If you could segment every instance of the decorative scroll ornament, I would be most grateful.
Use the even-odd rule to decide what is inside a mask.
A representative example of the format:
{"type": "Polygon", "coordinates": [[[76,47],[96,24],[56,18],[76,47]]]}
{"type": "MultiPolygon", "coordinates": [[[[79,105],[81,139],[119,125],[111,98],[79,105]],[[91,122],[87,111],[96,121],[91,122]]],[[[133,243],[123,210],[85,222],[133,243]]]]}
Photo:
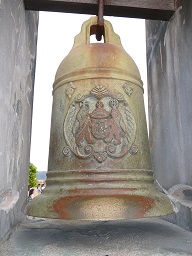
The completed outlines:
{"type": "Polygon", "coordinates": [[[136,124],[128,103],[121,97],[109,94],[106,88],[102,86],[94,87],[89,94],[75,99],[70,106],[64,122],[64,134],[67,144],[70,149],[77,157],[86,158],[94,157],[98,162],[102,163],[109,157],[117,158],[125,156],[128,152],[131,154],[137,153],[137,146],[134,145],[136,130],[136,124]]]}

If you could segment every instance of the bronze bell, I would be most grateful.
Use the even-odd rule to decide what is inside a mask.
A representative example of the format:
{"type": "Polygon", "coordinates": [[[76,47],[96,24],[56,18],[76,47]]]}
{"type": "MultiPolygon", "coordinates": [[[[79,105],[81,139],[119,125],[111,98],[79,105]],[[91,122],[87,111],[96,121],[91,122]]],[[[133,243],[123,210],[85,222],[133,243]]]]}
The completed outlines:
{"type": "Polygon", "coordinates": [[[143,89],[139,71],[135,63],[122,47],[119,36],[115,34],[111,25],[108,21],[104,20],[104,43],[90,43],[90,36],[97,24],[97,17],[92,17],[82,25],[81,33],[76,36],[73,48],[61,63],[57,71],[53,88],[53,101],[49,158],[47,178],[47,186],[41,195],[36,197],[28,206],[28,214],[39,217],[50,218],[89,220],[109,220],[147,217],[164,215],[172,213],[172,206],[168,198],[157,190],[154,183],[151,165],[143,97],[143,89]]]}

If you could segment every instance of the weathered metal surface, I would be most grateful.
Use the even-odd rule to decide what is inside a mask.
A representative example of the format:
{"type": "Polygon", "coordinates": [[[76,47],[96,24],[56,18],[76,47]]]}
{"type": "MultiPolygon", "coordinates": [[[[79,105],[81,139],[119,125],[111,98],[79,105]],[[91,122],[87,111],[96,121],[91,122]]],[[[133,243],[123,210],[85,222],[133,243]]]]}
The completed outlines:
{"type": "Polygon", "coordinates": [[[73,48],[59,66],[53,87],[53,103],[52,118],[47,186],[42,195],[34,199],[31,206],[29,204],[29,215],[54,218],[100,220],[137,218],[162,215],[172,213],[172,208],[170,202],[163,194],[159,193],[154,185],[153,176],[151,169],[150,157],[143,98],[143,89],[139,71],[135,63],[122,47],[119,36],[115,34],[110,23],[104,20],[105,37],[105,43],[89,44],[91,27],[97,25],[97,17],[93,17],[83,24],[81,33],[76,36],[73,48]]]}
{"type": "MultiPolygon", "coordinates": [[[[160,20],[169,20],[172,16],[180,4],[180,0],[144,0],[146,1],[138,0],[123,0],[119,1],[115,0],[105,0],[104,4],[105,4],[104,16],[111,16],[128,17],[149,19],[160,20]]],[[[48,11],[53,11],[71,13],[76,13],[96,15],[98,12],[98,0],[24,0],[25,7],[27,10],[48,11]]]]}
{"type": "Polygon", "coordinates": [[[96,36],[97,41],[101,41],[102,37],[104,34],[104,20],[103,16],[104,12],[104,0],[98,0],[98,18],[96,36]]]}

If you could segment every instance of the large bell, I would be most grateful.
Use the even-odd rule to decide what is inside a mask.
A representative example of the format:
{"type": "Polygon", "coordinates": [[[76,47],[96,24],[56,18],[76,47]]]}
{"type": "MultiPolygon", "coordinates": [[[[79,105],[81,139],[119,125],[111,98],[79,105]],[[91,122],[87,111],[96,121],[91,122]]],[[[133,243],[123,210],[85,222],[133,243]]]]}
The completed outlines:
{"type": "Polygon", "coordinates": [[[143,97],[143,89],[139,71],[135,63],[122,47],[119,36],[115,34],[111,25],[108,21],[104,20],[104,43],[90,43],[90,37],[97,24],[97,17],[93,17],[82,24],[82,31],[76,36],[73,48],[61,63],[57,71],[53,88],[53,102],[49,158],[47,181],[47,186],[41,195],[36,197],[28,206],[28,215],[50,218],[90,220],[107,220],[137,218],[165,215],[172,213],[172,206],[168,198],[157,190],[154,183],[151,167],[149,147],[143,97]]]}

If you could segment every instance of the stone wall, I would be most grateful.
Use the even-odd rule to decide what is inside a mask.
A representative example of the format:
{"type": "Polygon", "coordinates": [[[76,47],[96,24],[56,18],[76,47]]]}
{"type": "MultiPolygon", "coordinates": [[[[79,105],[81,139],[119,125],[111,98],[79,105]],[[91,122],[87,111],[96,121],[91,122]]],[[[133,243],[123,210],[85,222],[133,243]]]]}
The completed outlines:
{"type": "Polygon", "coordinates": [[[0,76],[0,239],[2,239],[12,226],[13,226],[24,218],[22,211],[26,202],[27,194],[30,144],[32,111],[33,91],[34,76],[35,70],[36,49],[38,18],[38,13],[25,11],[22,0],[1,0],[0,3],[0,76]]]}
{"type": "Polygon", "coordinates": [[[155,177],[165,193],[167,193],[172,200],[175,208],[176,214],[170,216],[169,220],[187,229],[192,229],[191,219],[192,197],[192,103],[192,11],[192,1],[183,1],[181,6],[169,22],[159,21],[146,21],[148,82],[149,92],[149,126],[151,153],[153,165],[155,173],[155,177]]]}

